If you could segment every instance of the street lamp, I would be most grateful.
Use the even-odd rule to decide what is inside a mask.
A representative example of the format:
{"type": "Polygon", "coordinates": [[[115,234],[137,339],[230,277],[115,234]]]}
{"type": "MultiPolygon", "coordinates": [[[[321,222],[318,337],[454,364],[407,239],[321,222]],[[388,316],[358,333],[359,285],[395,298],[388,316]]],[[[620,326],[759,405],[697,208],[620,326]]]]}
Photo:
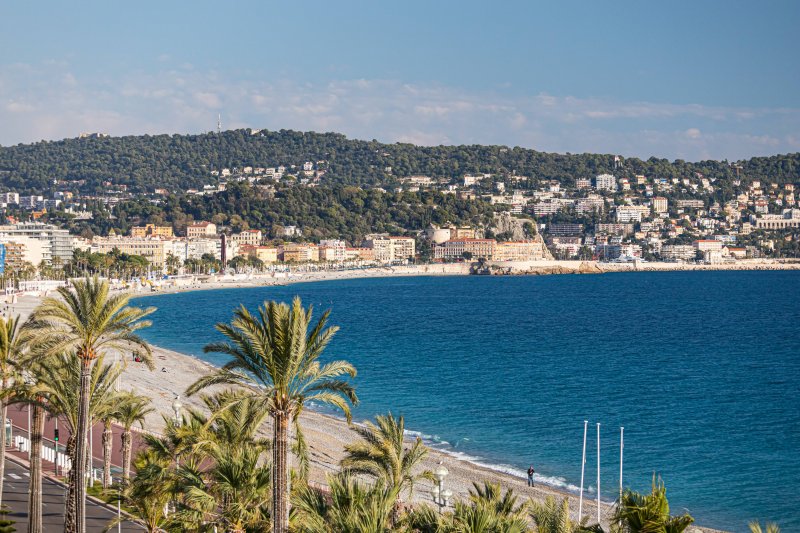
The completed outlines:
{"type": "Polygon", "coordinates": [[[183,407],[178,395],[176,395],[172,407],[175,417],[175,421],[176,425],[181,426],[181,415],[180,417],[182,407],[183,407]]]}
{"type": "Polygon", "coordinates": [[[444,481],[449,473],[448,469],[441,463],[440,464],[434,473],[436,480],[436,484],[432,491],[433,500],[437,505],[441,514],[443,509],[449,505],[449,501],[453,494],[451,490],[444,488],[444,481]]]}

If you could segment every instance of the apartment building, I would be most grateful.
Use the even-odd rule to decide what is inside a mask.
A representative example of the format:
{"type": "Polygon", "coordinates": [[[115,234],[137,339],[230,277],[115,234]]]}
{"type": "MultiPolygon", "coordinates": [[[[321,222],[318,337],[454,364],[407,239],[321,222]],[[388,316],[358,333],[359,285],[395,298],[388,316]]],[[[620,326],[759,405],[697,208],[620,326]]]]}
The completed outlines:
{"type": "Polygon", "coordinates": [[[202,238],[215,237],[217,234],[217,226],[211,222],[201,221],[187,226],[187,238],[191,239],[196,238],[202,238]]]}
{"type": "Polygon", "coordinates": [[[472,258],[476,259],[481,258],[489,260],[494,259],[496,243],[495,239],[457,239],[447,241],[439,245],[434,248],[434,259],[459,259],[464,258],[464,254],[468,253],[472,258]]]}
{"type": "Polygon", "coordinates": [[[263,236],[261,231],[256,229],[251,229],[247,230],[244,230],[241,232],[230,236],[230,240],[237,243],[241,245],[243,244],[247,245],[258,246],[261,244],[263,236]]]}
{"type": "Polygon", "coordinates": [[[92,242],[92,252],[106,254],[117,248],[121,253],[141,256],[147,259],[152,266],[157,269],[163,269],[165,265],[165,260],[167,255],[167,251],[172,251],[172,241],[159,238],[145,237],[128,237],[110,236],[108,237],[95,237],[92,242]]]}
{"type": "Polygon", "coordinates": [[[73,256],[72,237],[67,230],[59,228],[53,225],[34,222],[32,223],[24,223],[4,225],[0,226],[0,238],[4,238],[7,240],[14,240],[15,237],[29,237],[36,240],[45,241],[50,245],[43,245],[43,260],[50,262],[54,261],[63,263],[71,260],[73,256]]]}
{"type": "Polygon", "coordinates": [[[153,224],[147,224],[144,226],[136,226],[131,228],[130,235],[135,238],[153,237],[172,238],[174,235],[172,226],[157,226],[153,224]]]}
{"type": "Polygon", "coordinates": [[[494,248],[493,260],[500,261],[531,261],[544,259],[544,247],[541,241],[528,240],[524,241],[519,241],[497,242],[494,248]]]}
{"type": "Polygon", "coordinates": [[[614,192],[617,190],[617,179],[613,175],[609,174],[600,174],[595,177],[595,188],[598,190],[606,190],[614,192]]]}
{"type": "Polygon", "coordinates": [[[287,243],[278,248],[278,252],[280,259],[285,262],[295,262],[299,263],[317,261],[319,260],[319,251],[316,245],[305,243],[287,243]]]}
{"type": "Polygon", "coordinates": [[[415,239],[411,237],[388,236],[382,235],[373,235],[365,241],[365,246],[373,250],[375,261],[382,263],[390,263],[404,261],[411,259],[415,256],[415,239]]]}

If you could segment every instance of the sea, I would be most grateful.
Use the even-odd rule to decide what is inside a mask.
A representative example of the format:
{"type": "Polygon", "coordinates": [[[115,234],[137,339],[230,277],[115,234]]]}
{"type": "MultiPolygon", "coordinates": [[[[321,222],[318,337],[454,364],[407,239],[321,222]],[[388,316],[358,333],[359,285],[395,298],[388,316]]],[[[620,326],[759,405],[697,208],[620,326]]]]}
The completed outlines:
{"type": "Polygon", "coordinates": [[[688,512],[702,525],[736,532],[748,530],[747,522],[754,519],[777,521],[785,533],[800,529],[800,271],[724,271],[613,273],[600,275],[420,277],[353,279],[267,287],[188,292],[139,298],[136,304],[157,306],[152,327],[144,331],[145,338],[156,345],[196,356],[219,366],[227,357],[203,352],[203,345],[222,338],[213,325],[231,320],[233,309],[241,304],[252,310],[267,300],[290,301],[296,294],[318,314],[331,309],[330,323],[340,328],[323,359],[346,359],[357,367],[356,386],[360,402],[353,412],[357,421],[388,412],[405,415],[406,427],[433,447],[465,460],[519,476],[532,464],[540,482],[575,492],[579,490],[585,426],[587,430],[584,481],[587,498],[596,498],[599,430],[600,498],[612,502],[619,493],[621,427],[625,427],[622,466],[623,486],[648,491],[654,475],[663,477],[673,514],[688,512]]]}

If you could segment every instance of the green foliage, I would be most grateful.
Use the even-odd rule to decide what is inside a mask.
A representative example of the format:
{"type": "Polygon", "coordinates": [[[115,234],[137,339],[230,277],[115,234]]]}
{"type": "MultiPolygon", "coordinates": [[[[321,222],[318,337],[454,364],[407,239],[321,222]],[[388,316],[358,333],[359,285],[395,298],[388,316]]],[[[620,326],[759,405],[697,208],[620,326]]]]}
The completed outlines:
{"type": "Polygon", "coordinates": [[[177,228],[184,228],[189,221],[222,219],[233,229],[259,228],[270,238],[282,238],[283,227],[293,224],[303,231],[302,239],[316,242],[325,238],[341,238],[358,245],[368,233],[410,234],[431,224],[489,225],[496,208],[485,201],[460,199],[453,195],[433,191],[405,192],[399,193],[339,185],[312,187],[278,185],[274,195],[256,186],[244,183],[230,183],[225,191],[213,195],[199,196],[170,196],[156,206],[145,198],[121,202],[110,211],[98,210],[92,221],[68,226],[74,234],[87,229],[93,234],[106,234],[112,229],[119,233],[128,233],[131,226],[147,223],[170,224],[177,228]]]}
{"type": "MultiPolygon", "coordinates": [[[[263,130],[254,135],[248,130],[230,130],[221,134],[136,136],[71,139],[0,148],[0,185],[24,193],[45,193],[51,190],[53,179],[69,182],[74,190],[95,194],[107,191],[106,181],[113,181],[111,188],[126,186],[131,192],[151,192],[156,188],[175,190],[200,187],[212,181],[212,169],[258,166],[299,165],[306,161],[318,162],[317,167],[325,172],[325,184],[378,185],[397,183],[395,177],[421,174],[436,177],[453,178],[468,173],[518,174],[537,180],[555,180],[570,186],[578,178],[589,178],[614,168],[614,157],[609,154],[551,154],[518,147],[492,146],[417,146],[402,143],[385,144],[374,141],[349,140],[342,134],[263,130]]],[[[706,161],[691,163],[680,160],[670,161],[653,157],[647,160],[632,158],[623,160],[626,173],[670,178],[687,176],[699,172],[710,178],[730,180],[737,174],[726,161],[706,161]]],[[[754,158],[741,162],[740,174],[750,179],[768,179],[781,183],[800,175],[800,153],[779,156],[754,158]]]]}
{"type": "Polygon", "coordinates": [[[666,495],[666,488],[662,480],[654,475],[652,483],[652,489],[650,494],[642,494],[629,490],[624,491],[614,516],[613,521],[619,524],[623,533],[648,533],[656,531],[666,533],[682,533],[694,520],[690,515],[686,514],[679,516],[671,516],[669,505],[666,495]]]}
{"type": "Polygon", "coordinates": [[[748,525],[751,533],[762,533],[763,530],[766,533],[780,533],[780,527],[776,523],[768,522],[766,524],[766,529],[762,530],[760,523],[757,521],[751,521],[748,525]]]}
{"type": "Polygon", "coordinates": [[[12,533],[18,530],[13,526],[16,522],[6,517],[12,512],[6,507],[4,505],[0,510],[0,533],[12,533]]]}
{"type": "Polygon", "coordinates": [[[357,480],[348,474],[344,473],[326,478],[331,491],[327,495],[312,487],[306,487],[298,491],[293,498],[293,505],[290,529],[293,533],[383,533],[394,530],[391,525],[394,506],[398,491],[379,482],[371,486],[357,480]]]}
{"type": "Polygon", "coordinates": [[[362,439],[345,446],[346,457],[341,461],[344,468],[355,473],[368,475],[378,479],[388,487],[395,489],[399,497],[407,488],[409,496],[413,493],[413,484],[423,478],[432,479],[431,472],[415,472],[429,451],[418,436],[411,446],[406,449],[404,431],[404,417],[395,418],[390,414],[376,416],[376,423],[366,422],[364,426],[354,428],[362,439]]]}

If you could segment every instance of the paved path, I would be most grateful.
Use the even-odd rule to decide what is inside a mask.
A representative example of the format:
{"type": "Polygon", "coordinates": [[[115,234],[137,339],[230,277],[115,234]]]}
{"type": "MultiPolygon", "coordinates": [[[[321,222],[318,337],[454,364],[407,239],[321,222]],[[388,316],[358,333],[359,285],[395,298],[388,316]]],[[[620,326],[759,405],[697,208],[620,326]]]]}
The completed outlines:
{"type": "MultiPolygon", "coordinates": [[[[11,460],[6,461],[3,494],[3,502],[10,510],[9,518],[17,522],[14,526],[17,531],[26,531],[28,520],[27,514],[29,473],[27,468],[11,460]]],[[[44,477],[42,482],[43,520],[43,531],[50,532],[58,532],[63,530],[64,522],[64,503],[65,487],[44,477]]],[[[116,516],[116,512],[87,499],[87,532],[102,532],[112,519],[116,516]]],[[[142,527],[129,521],[122,524],[121,531],[130,532],[142,532],[142,527]]]]}
{"type": "MultiPolygon", "coordinates": [[[[14,426],[13,435],[20,434],[27,437],[28,423],[28,413],[27,406],[10,405],[6,413],[14,426]]],[[[122,428],[114,423],[112,427],[112,474],[115,479],[121,477],[121,468],[122,460],[121,453],[122,445],[121,440],[122,428]]],[[[102,441],[103,423],[96,423],[91,433],[92,437],[93,464],[95,468],[103,469],[102,457],[102,441]]],[[[46,417],[43,441],[49,447],[54,447],[55,419],[46,417]]],[[[59,452],[64,453],[70,434],[63,420],[59,424],[59,452]]],[[[132,459],[136,456],[137,451],[144,447],[140,434],[135,429],[132,433],[132,459]]],[[[43,470],[49,474],[54,474],[54,464],[43,459],[43,470]]],[[[13,438],[9,444],[13,444],[13,438]]],[[[59,476],[64,475],[60,471],[59,476]]]]}

